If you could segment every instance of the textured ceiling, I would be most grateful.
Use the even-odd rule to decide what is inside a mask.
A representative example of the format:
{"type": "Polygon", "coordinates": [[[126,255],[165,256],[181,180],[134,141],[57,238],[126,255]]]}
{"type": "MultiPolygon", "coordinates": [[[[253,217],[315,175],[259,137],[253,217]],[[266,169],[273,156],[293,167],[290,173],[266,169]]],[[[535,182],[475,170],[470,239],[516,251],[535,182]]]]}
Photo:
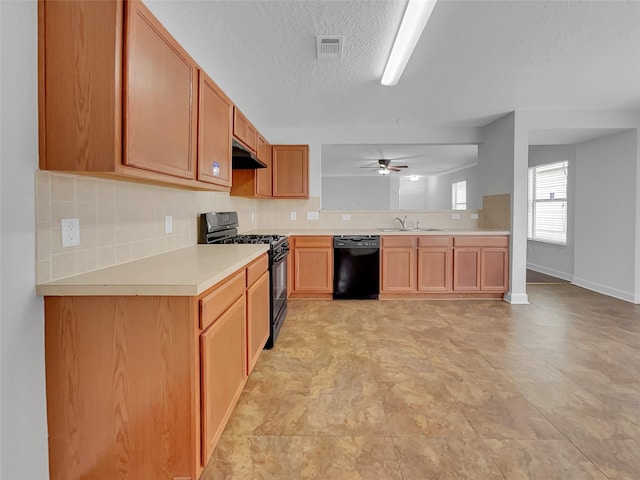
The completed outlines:
{"type": "Polygon", "coordinates": [[[473,145],[381,145],[322,145],[322,163],[321,167],[323,176],[349,176],[378,175],[374,169],[368,169],[360,167],[376,167],[378,159],[391,159],[391,165],[408,165],[407,169],[391,174],[400,176],[415,175],[431,177],[477,164],[477,155],[478,147],[473,145]]]}
{"type": "Polygon", "coordinates": [[[304,0],[208,1],[146,0],[150,8],[220,86],[239,105],[258,128],[294,127],[423,125],[428,126],[482,126],[512,110],[561,110],[640,109],[640,1],[554,1],[439,0],[398,86],[381,87],[379,80],[406,3],[402,0],[328,1],[304,0]],[[315,35],[345,35],[343,59],[336,61],[316,60],[315,35]]]}

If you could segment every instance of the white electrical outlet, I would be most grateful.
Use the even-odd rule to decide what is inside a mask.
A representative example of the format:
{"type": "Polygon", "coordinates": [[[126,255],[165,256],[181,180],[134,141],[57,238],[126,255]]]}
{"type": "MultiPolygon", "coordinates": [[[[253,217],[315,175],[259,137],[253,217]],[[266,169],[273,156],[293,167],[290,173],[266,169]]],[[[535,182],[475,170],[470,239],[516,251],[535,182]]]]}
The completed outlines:
{"type": "Polygon", "coordinates": [[[307,211],[307,220],[318,220],[319,218],[319,212],[315,211],[307,211]]]}
{"type": "Polygon", "coordinates": [[[165,227],[164,229],[166,234],[172,233],[173,231],[173,227],[172,216],[165,216],[165,227]]]}
{"type": "Polygon", "coordinates": [[[459,220],[461,217],[462,216],[458,213],[452,213],[451,215],[451,219],[455,220],[459,220]]]}
{"type": "Polygon", "coordinates": [[[342,214],[341,217],[342,220],[345,221],[349,221],[351,219],[350,214],[342,214]]]}
{"type": "Polygon", "coordinates": [[[290,216],[290,220],[292,221],[296,221],[296,219],[297,215],[295,211],[291,211],[290,216]]]}
{"type": "Polygon", "coordinates": [[[255,221],[255,213],[253,212],[251,212],[251,220],[252,222],[255,221]]]}
{"type": "Polygon", "coordinates": [[[74,218],[72,219],[61,219],[61,225],[62,247],[69,247],[76,246],[80,244],[80,236],[79,219],[74,218]]]}
{"type": "Polygon", "coordinates": [[[479,218],[479,217],[478,213],[471,213],[470,216],[471,219],[475,219],[474,220],[479,218]]]}

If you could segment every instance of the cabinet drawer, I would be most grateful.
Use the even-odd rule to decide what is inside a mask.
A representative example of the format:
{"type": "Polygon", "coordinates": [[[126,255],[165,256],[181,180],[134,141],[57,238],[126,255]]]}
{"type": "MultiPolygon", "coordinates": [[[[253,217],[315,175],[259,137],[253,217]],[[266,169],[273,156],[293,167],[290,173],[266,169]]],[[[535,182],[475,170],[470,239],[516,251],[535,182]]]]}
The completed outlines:
{"type": "Polygon", "coordinates": [[[255,283],[260,277],[268,268],[268,255],[265,253],[246,267],[246,286],[249,287],[255,283]]]}
{"type": "Polygon", "coordinates": [[[327,247],[332,248],[333,244],[333,238],[330,236],[299,236],[293,238],[293,242],[294,248],[317,247],[327,247]]]}
{"type": "Polygon", "coordinates": [[[200,300],[200,329],[205,329],[210,325],[229,307],[241,296],[245,293],[245,269],[242,269],[214,287],[212,291],[200,300]]]}
{"type": "Polygon", "coordinates": [[[508,247],[509,241],[508,236],[458,236],[454,238],[454,247],[508,247]]]}
{"type": "Polygon", "coordinates": [[[452,246],[453,238],[448,236],[418,236],[418,247],[448,247],[452,246]]]}
{"type": "Polygon", "coordinates": [[[415,247],[417,238],[414,236],[383,236],[381,240],[382,240],[382,247],[415,247]]]}

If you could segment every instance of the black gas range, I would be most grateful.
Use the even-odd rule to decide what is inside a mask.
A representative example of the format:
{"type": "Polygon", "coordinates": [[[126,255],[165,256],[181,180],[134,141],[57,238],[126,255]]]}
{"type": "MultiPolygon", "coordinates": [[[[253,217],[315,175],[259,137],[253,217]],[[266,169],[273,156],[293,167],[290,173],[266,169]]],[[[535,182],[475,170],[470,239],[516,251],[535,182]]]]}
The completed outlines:
{"type": "Polygon", "coordinates": [[[237,212],[212,212],[201,214],[199,219],[198,238],[198,243],[203,244],[269,244],[270,248],[268,252],[269,260],[270,290],[270,335],[264,348],[272,348],[279,333],[287,313],[287,259],[289,251],[288,237],[282,235],[266,234],[238,234],[238,221],[237,212]]]}

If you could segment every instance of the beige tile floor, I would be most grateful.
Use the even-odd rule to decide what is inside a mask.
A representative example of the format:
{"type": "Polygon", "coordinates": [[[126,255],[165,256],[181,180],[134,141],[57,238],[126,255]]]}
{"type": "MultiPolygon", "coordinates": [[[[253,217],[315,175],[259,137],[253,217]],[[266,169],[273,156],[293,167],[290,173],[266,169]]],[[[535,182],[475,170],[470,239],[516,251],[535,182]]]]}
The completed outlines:
{"type": "Polygon", "coordinates": [[[529,285],[530,306],[513,306],[499,301],[291,301],[286,322],[274,350],[263,352],[202,479],[311,479],[362,480],[533,479],[539,480],[640,479],[640,307],[569,285],[529,285]]]}

